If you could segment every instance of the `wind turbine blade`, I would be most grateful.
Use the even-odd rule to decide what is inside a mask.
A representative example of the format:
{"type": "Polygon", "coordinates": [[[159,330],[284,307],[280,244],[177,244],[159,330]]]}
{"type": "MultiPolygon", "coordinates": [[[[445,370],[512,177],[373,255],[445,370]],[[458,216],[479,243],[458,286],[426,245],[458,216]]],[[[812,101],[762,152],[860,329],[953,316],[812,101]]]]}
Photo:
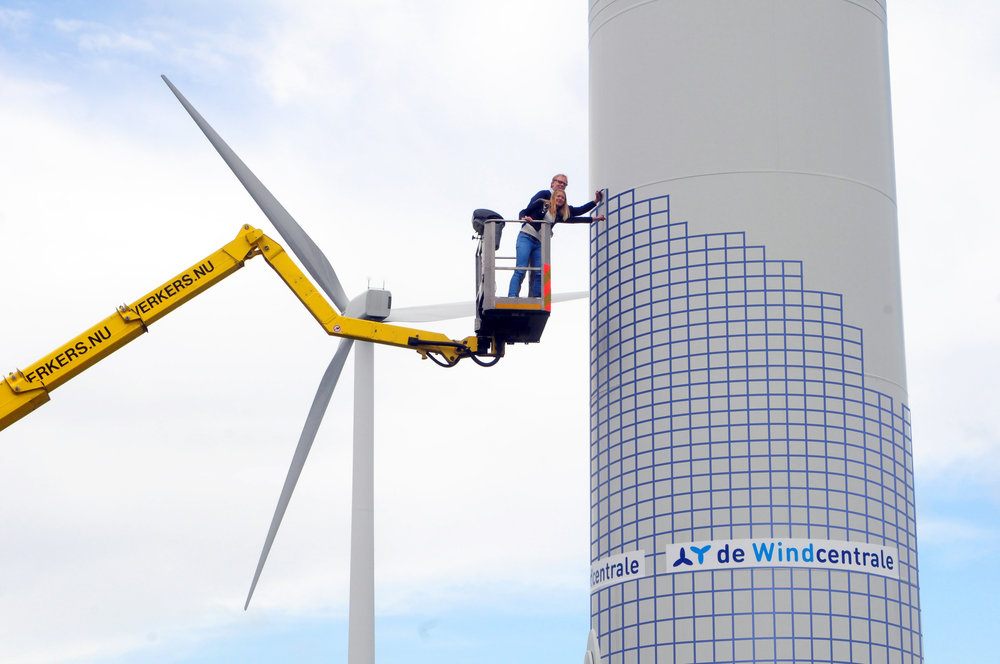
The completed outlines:
{"type": "Polygon", "coordinates": [[[281,492],[247,597],[244,609],[248,608],[251,599],[279,527],[317,432],[353,343],[351,339],[342,339],[334,356],[322,378],[310,409],[281,492]]]}
{"type": "Polygon", "coordinates": [[[448,320],[456,318],[475,316],[475,303],[471,301],[438,304],[396,308],[392,309],[389,316],[384,321],[389,322],[397,322],[402,321],[415,323],[448,320]]]}
{"type": "Polygon", "coordinates": [[[284,240],[340,311],[344,310],[348,303],[348,297],[330,262],[314,242],[287,211],[169,80],[164,74],[164,81],[236,176],[284,240]]]}
{"type": "Polygon", "coordinates": [[[571,301],[579,299],[585,299],[589,297],[589,291],[572,291],[574,292],[559,293],[553,294],[552,299],[553,302],[562,302],[571,301]]]}
{"type": "MultiPolygon", "coordinates": [[[[395,308],[391,310],[390,315],[384,320],[388,322],[405,322],[418,323],[440,321],[475,316],[475,303],[471,301],[456,302],[395,308]]],[[[586,291],[577,291],[573,292],[554,294],[552,299],[555,303],[587,298],[590,293],[586,291]]]]}

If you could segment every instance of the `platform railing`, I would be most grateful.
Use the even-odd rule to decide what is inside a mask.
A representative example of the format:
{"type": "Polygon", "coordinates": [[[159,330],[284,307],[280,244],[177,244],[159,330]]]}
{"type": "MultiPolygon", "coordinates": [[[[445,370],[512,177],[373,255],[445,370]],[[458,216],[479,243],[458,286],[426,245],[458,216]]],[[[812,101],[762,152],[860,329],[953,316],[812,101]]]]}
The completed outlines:
{"type": "Polygon", "coordinates": [[[537,267],[517,266],[516,255],[497,255],[497,225],[502,221],[509,229],[519,231],[523,222],[519,220],[496,220],[484,221],[482,234],[476,254],[477,300],[481,309],[493,309],[505,305],[536,305],[547,310],[550,308],[551,242],[551,222],[540,220],[534,223],[541,223],[541,265],[537,267]],[[497,273],[509,273],[522,268],[527,273],[521,287],[530,293],[530,283],[534,272],[540,272],[542,276],[542,297],[506,297],[510,279],[497,280],[497,273]],[[502,289],[503,295],[496,294],[498,286],[502,289]]]}

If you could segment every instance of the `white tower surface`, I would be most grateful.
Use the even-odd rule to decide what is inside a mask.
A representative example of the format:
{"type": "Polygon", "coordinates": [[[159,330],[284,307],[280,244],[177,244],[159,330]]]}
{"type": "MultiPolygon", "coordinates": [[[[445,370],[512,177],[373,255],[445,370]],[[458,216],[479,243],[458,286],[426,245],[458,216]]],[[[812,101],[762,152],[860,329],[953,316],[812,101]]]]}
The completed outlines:
{"type": "Polygon", "coordinates": [[[590,0],[591,178],[608,192],[605,223],[595,224],[591,246],[592,622],[604,660],[610,664],[712,662],[921,662],[921,651],[911,441],[903,345],[885,0],[590,0]]]}

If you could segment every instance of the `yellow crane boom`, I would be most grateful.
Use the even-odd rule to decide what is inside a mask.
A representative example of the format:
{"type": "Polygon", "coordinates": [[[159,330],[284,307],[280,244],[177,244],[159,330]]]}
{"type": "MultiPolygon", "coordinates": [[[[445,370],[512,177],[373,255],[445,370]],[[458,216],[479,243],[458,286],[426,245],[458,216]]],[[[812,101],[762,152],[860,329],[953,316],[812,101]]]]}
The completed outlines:
{"type": "Polygon", "coordinates": [[[430,353],[442,358],[441,364],[451,365],[470,355],[502,353],[502,344],[492,353],[480,352],[478,336],[455,341],[440,334],[341,315],[323,296],[279,244],[258,229],[245,225],[234,240],[132,303],[120,306],[114,313],[24,369],[9,373],[0,386],[0,431],[50,400],[48,393],[147,331],[148,326],[241,268],[246,260],[261,254],[329,335],[413,349],[426,358],[430,353]]]}

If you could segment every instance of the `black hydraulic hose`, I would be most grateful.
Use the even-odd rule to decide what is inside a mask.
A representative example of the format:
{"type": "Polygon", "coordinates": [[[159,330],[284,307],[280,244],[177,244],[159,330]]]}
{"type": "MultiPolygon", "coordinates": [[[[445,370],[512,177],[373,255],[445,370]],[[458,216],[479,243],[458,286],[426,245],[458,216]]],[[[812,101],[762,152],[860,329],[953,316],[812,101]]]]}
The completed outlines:
{"type": "Polygon", "coordinates": [[[492,356],[492,361],[487,361],[480,359],[477,355],[472,354],[470,356],[477,365],[484,367],[491,367],[497,364],[502,357],[501,355],[496,355],[492,356]]]}
{"type": "Polygon", "coordinates": [[[434,341],[422,340],[417,337],[410,337],[408,340],[408,345],[416,347],[429,345],[434,346],[454,347],[467,352],[471,352],[467,345],[459,342],[449,341],[434,341]]]}
{"type": "Polygon", "coordinates": [[[457,357],[454,362],[450,362],[446,360],[441,360],[436,357],[434,353],[429,353],[425,356],[430,358],[433,362],[439,366],[446,368],[450,368],[456,366],[459,362],[462,356],[457,357]]]}
{"type": "Polygon", "coordinates": [[[428,352],[426,356],[428,357],[438,365],[447,368],[456,366],[463,357],[470,357],[478,366],[489,367],[496,365],[503,355],[494,355],[492,361],[485,361],[476,356],[467,345],[459,342],[426,341],[412,336],[408,341],[409,345],[416,347],[423,346],[440,346],[458,348],[461,352],[454,362],[440,360],[436,357],[434,352],[428,352]]]}

